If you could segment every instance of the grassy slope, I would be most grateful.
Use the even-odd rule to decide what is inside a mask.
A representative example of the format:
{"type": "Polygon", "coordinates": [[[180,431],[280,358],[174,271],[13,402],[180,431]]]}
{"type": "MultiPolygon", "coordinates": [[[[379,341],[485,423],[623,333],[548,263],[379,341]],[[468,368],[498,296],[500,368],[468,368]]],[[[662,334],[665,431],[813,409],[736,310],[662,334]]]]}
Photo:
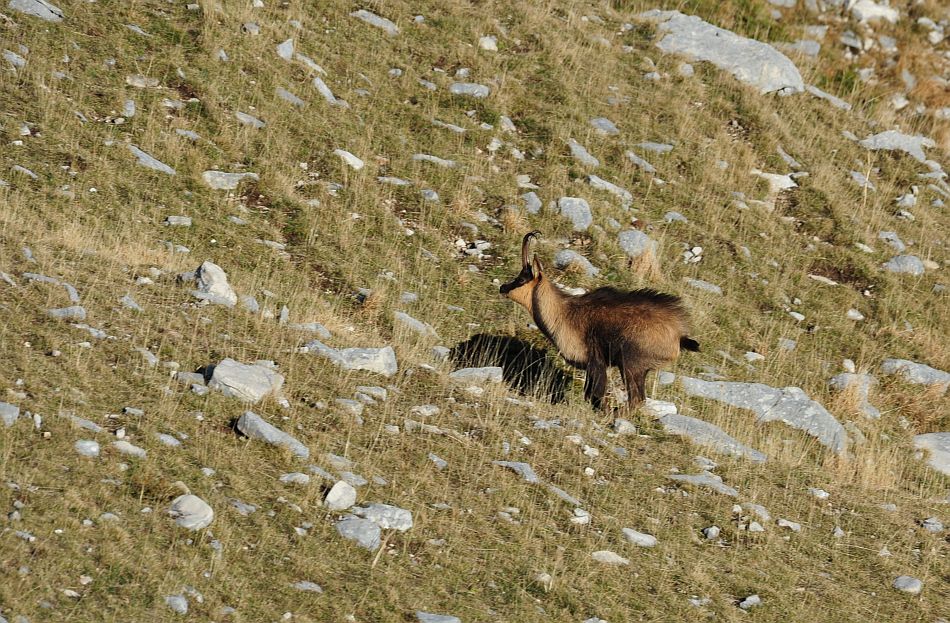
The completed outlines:
{"type": "MultiPolygon", "coordinates": [[[[922,167],[909,158],[861,150],[840,133],[869,134],[879,92],[844,92],[864,109],[846,115],[813,98],[763,98],[710,67],[698,66],[695,79],[677,78],[678,59],[663,57],[652,47],[649,28],[615,34],[644,4],[615,9],[553,2],[525,10],[504,4],[382,3],[371,8],[397,21],[403,33],[392,39],[348,16],[349,3],[292,3],[256,10],[234,6],[191,13],[180,3],[68,4],[66,22],[55,26],[12,13],[3,37],[31,48],[25,70],[0,74],[3,176],[12,187],[0,190],[0,266],[22,285],[3,289],[0,380],[9,400],[44,416],[48,439],[21,423],[0,433],[0,476],[25,490],[0,489],[0,508],[24,501],[21,526],[39,538],[34,545],[0,534],[0,613],[39,620],[172,620],[161,598],[191,584],[206,597],[191,617],[212,618],[221,604],[237,607],[236,621],[266,621],[292,611],[299,620],[400,621],[419,608],[481,621],[690,620],[743,618],[734,601],[754,592],[763,596],[755,620],[927,620],[950,615],[946,543],[914,526],[915,520],[944,512],[947,481],[911,458],[911,434],[948,429],[948,399],[886,378],[872,395],[885,417],[869,423],[825,387],[844,356],[873,372],[884,356],[899,356],[949,368],[946,296],[930,293],[937,277],[900,278],[878,270],[888,254],[865,255],[853,243],[882,247],[876,232],[895,229],[919,256],[946,261],[947,214],[931,209],[924,189],[913,224],[892,218],[892,198],[906,191],[922,167]],[[759,537],[737,531],[729,499],[704,493],[657,493],[670,469],[688,470],[698,449],[644,425],[649,437],[619,439],[631,456],[587,458],[558,431],[535,431],[529,416],[579,421],[579,434],[594,439],[606,417],[591,413],[576,395],[570,406],[517,408],[494,392],[476,401],[416,365],[428,361],[428,344],[393,329],[390,315],[404,289],[421,294],[410,313],[435,325],[447,345],[468,336],[470,322],[490,331],[524,331],[526,316],[498,297],[490,279],[512,275],[519,236],[533,226],[545,230],[540,252],[547,262],[563,237],[605,271],[595,282],[563,274],[571,285],[654,285],[687,298],[705,351],[680,362],[684,374],[715,364],[730,378],[801,387],[868,435],[849,462],[833,459],[804,436],[777,425],[754,427],[749,414],[686,398],[677,386],[654,391],[769,454],[766,467],[723,458],[719,473],[749,499],[805,526],[800,535],[771,526],[759,537]],[[363,476],[382,475],[390,484],[368,486],[359,498],[409,507],[417,523],[409,533],[391,535],[379,558],[341,540],[320,505],[321,488],[280,485],[276,476],[302,467],[288,455],[236,438],[228,426],[242,406],[217,395],[194,397],[131,350],[141,345],[190,371],[226,356],[279,361],[292,407],[262,404],[254,410],[305,440],[318,464],[324,451],[347,455],[363,476]],[[399,393],[367,411],[363,427],[336,410],[312,406],[381,379],[365,373],[345,374],[293,349],[306,338],[243,312],[195,307],[173,277],[207,258],[222,264],[240,293],[274,292],[296,321],[320,320],[334,332],[333,345],[394,344],[400,357],[399,393]],[[661,245],[661,271],[648,279],[629,269],[610,230],[577,238],[558,217],[509,215],[505,206],[518,204],[515,174],[530,174],[545,202],[566,194],[590,199],[598,222],[630,220],[611,196],[589,188],[562,142],[573,136],[603,161],[596,173],[632,190],[636,213],[661,245]],[[126,404],[146,410],[141,421],[120,421],[150,456],[137,462],[105,450],[101,459],[79,460],[71,444],[88,436],[57,415],[69,411],[104,424],[126,404]],[[732,191],[762,199],[766,187],[747,170],[785,171],[774,149],[779,143],[812,173],[775,213],[733,208],[732,191]],[[28,284],[18,275],[30,270],[64,278],[80,290],[92,324],[118,338],[80,347],[87,334],[46,318],[45,309],[67,304],[59,288],[28,284]],[[544,477],[580,498],[595,518],[589,528],[570,525],[571,507],[492,465],[506,441],[544,477]],[[218,517],[206,533],[186,535],[163,515],[180,479],[215,508],[218,517]],[[329,108],[316,94],[302,65],[279,60],[273,46],[289,37],[329,72],[326,81],[352,109],[329,108]],[[478,224],[499,257],[471,274],[451,244],[482,211],[507,225],[478,224]],[[469,433],[467,440],[385,433],[383,424],[400,424],[412,405],[431,402],[443,408],[431,423],[469,433]],[[623,158],[624,149],[644,139],[677,143],[671,155],[651,158],[668,185],[652,183],[623,158]],[[201,184],[201,171],[239,165],[262,176],[256,189],[229,196],[201,184]],[[432,68],[470,67],[472,81],[493,83],[492,97],[478,103],[448,95],[449,77],[432,68]],[[137,166],[121,143],[128,140],[176,168],[171,178],[137,166]],[[484,151],[495,134],[534,156],[522,163],[484,151]],[[719,350],[766,354],[755,373],[719,360],[719,350]],[[925,589],[917,599],[892,592],[890,581],[903,572],[922,578],[925,589]],[[661,545],[645,551],[623,543],[622,526],[651,532],[661,545]],[[847,179],[849,169],[874,169],[878,193],[865,195],[847,179]],[[588,554],[612,548],[633,560],[629,568],[604,568],[588,554]],[[120,110],[125,98],[135,98],[139,113],[120,127],[97,121],[120,110]],[[475,129],[503,114],[515,119],[517,138],[475,129]],[[718,298],[685,288],[684,276],[720,283],[726,295],[718,298]],[[617,123],[621,137],[598,138],[587,119],[603,115],[617,123]],[[452,171],[409,160],[418,151],[459,161],[452,171]],[[361,172],[348,171],[331,151],[346,148],[368,163],[361,172]],[[137,72],[159,79],[162,89],[136,90],[123,81],[137,72]],[[699,266],[680,263],[680,242],[705,247],[699,266]],[[182,449],[162,447],[152,434],[176,431],[189,435],[182,449]],[[237,124],[233,111],[251,112],[269,124],[258,132],[237,124]],[[273,95],[279,85],[310,101],[301,112],[273,95]],[[799,326],[784,311],[786,298],[800,297],[807,321],[799,326]],[[376,184],[375,175],[395,175],[419,182],[408,190],[376,184]],[[474,42],[484,33],[499,33],[499,54],[480,52],[474,42]],[[319,582],[327,593],[313,597],[288,587],[301,578],[319,582]],[[168,272],[154,287],[133,285],[150,265],[168,272]],[[725,548],[701,541],[700,528],[722,525],[725,548]],[[641,79],[647,56],[669,77],[657,84],[641,79]],[[170,214],[190,214],[192,229],[167,229],[160,224],[170,214]],[[358,286],[377,290],[372,306],[358,307],[350,296],[358,286]],[[231,497],[259,505],[259,512],[244,518],[227,505],[231,497]],[[128,290],[147,310],[141,317],[115,303],[128,290]],[[509,505],[521,509],[520,526],[499,521],[494,514],[509,505]],[[177,113],[161,106],[163,97],[199,98],[177,113]],[[462,136],[431,126],[432,117],[472,128],[462,136]],[[38,134],[12,147],[22,121],[34,123],[38,134]],[[256,237],[288,243],[286,257],[255,243],[256,237]],[[159,242],[167,239],[192,248],[189,255],[169,254],[159,242]],[[423,203],[418,187],[438,189],[442,206],[423,203]],[[660,217],[675,208],[691,222],[666,226],[660,217]],[[120,522],[82,526],[105,511],[120,515],[120,522]],[[191,128],[207,139],[193,145],[172,131],[191,128]],[[846,284],[832,289],[806,277],[823,273],[846,284]],[[37,172],[38,182],[8,172],[15,163],[37,172]],[[425,457],[431,450],[450,463],[438,473],[425,457]],[[532,580],[541,570],[555,577],[549,592],[532,580]],[[807,496],[809,485],[832,492],[828,503],[807,496]],[[855,306],[869,318],[857,326],[843,316],[855,306]],[[792,354],[776,348],[781,336],[800,341],[792,354]],[[706,610],[688,606],[693,594],[713,598],[706,610]],[[259,22],[261,36],[241,34],[241,22],[259,22]],[[630,98],[619,108],[604,103],[609,93],[630,98]],[[420,76],[441,85],[433,94],[416,84],[420,76]],[[19,249],[31,246],[39,263],[28,264],[19,249]],[[136,23],[154,36],[145,39],[124,27],[136,23]],[[308,520],[315,525],[305,538],[292,530],[308,520]],[[344,184],[335,197],[326,192],[326,180],[344,184]],[[849,532],[839,541],[829,535],[835,524],[849,532]],[[250,221],[241,228],[226,219],[234,213],[250,221]],[[219,556],[208,546],[212,535],[224,546],[219,556]],[[62,595],[64,587],[83,593],[79,601],[62,595]],[[55,192],[68,184],[75,199],[55,192]]],[[[725,10],[707,2],[700,14],[759,38],[794,38],[808,18],[797,14],[773,28],[762,5],[748,3],[729,20],[725,10]]],[[[834,91],[844,66],[829,46],[814,66],[800,62],[805,78],[834,91]]]]}

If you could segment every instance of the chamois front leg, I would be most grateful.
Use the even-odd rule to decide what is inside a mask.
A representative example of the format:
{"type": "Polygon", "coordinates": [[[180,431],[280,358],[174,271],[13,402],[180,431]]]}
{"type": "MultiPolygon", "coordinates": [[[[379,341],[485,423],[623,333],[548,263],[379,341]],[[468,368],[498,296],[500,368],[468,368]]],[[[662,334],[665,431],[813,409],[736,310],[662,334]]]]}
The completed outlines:
{"type": "Polygon", "coordinates": [[[600,410],[602,405],[602,401],[606,392],[607,378],[607,369],[605,360],[599,353],[591,352],[586,367],[586,375],[584,391],[585,398],[592,404],[593,409],[600,410]]]}
{"type": "Polygon", "coordinates": [[[632,411],[645,400],[645,395],[646,377],[648,370],[639,365],[637,361],[625,359],[621,367],[621,371],[628,397],[627,404],[627,409],[632,411]]]}

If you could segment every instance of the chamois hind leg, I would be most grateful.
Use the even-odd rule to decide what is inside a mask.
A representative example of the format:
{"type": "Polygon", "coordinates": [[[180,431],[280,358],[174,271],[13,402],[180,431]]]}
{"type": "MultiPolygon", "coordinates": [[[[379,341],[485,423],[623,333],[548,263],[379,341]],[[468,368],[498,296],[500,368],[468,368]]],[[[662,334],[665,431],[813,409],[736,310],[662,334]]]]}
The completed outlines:
{"type": "Polygon", "coordinates": [[[625,352],[623,361],[620,367],[626,390],[628,397],[627,408],[631,411],[644,401],[645,397],[646,379],[646,375],[649,369],[644,366],[635,353],[629,351],[625,352]]]}
{"type": "Polygon", "coordinates": [[[607,370],[606,363],[602,357],[598,354],[591,353],[589,360],[586,367],[586,376],[584,390],[585,399],[587,399],[595,410],[600,410],[602,405],[603,398],[606,392],[607,378],[607,370]]]}

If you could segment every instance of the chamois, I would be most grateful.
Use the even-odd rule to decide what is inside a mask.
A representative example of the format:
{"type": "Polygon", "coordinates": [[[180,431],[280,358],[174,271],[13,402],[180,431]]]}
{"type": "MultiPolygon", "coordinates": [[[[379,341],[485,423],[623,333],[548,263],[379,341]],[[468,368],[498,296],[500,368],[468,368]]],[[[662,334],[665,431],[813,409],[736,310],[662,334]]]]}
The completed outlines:
{"type": "Polygon", "coordinates": [[[595,409],[599,409],[606,391],[607,367],[619,367],[628,395],[628,408],[634,408],[645,399],[645,380],[648,372],[676,360],[681,349],[699,351],[699,343],[687,336],[689,317],[678,297],[648,289],[625,291],[605,286],[577,297],[565,293],[543,275],[542,266],[536,255],[529,262],[529,242],[541,232],[533,231],[524,236],[522,246],[522,270],[513,280],[501,286],[500,292],[526,309],[538,327],[571,366],[587,371],[583,394],[595,409]]]}

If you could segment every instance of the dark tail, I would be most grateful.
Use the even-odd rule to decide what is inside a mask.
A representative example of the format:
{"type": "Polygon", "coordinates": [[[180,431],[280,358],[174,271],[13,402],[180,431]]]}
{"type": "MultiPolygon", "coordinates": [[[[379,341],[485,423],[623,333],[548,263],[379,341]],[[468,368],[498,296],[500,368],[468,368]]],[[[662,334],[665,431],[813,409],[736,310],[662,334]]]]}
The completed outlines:
{"type": "Polygon", "coordinates": [[[686,336],[680,337],[680,345],[681,349],[684,349],[689,351],[698,352],[700,351],[700,344],[696,341],[686,336]]]}

